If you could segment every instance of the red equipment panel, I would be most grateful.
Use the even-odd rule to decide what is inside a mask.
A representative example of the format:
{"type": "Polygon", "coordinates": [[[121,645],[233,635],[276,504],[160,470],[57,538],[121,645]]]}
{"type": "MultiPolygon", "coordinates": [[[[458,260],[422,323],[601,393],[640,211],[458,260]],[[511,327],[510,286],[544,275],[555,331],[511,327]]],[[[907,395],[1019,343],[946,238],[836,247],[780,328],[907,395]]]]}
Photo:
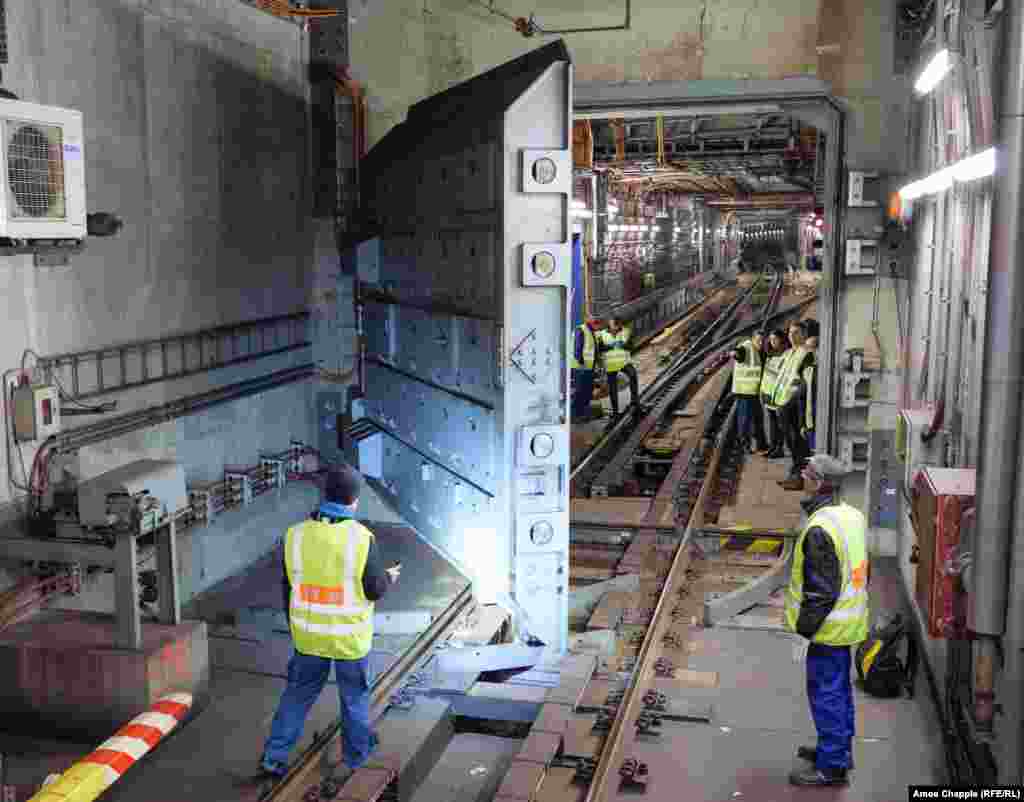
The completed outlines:
{"type": "Polygon", "coordinates": [[[975,486],[975,471],[971,469],[953,469],[926,467],[917,474],[913,486],[915,519],[920,555],[917,571],[916,590],[917,602],[927,623],[929,635],[936,638],[949,638],[964,628],[963,605],[957,603],[957,595],[961,592],[957,570],[950,568],[958,563],[956,552],[960,541],[961,524],[966,511],[974,506],[975,486]]]}

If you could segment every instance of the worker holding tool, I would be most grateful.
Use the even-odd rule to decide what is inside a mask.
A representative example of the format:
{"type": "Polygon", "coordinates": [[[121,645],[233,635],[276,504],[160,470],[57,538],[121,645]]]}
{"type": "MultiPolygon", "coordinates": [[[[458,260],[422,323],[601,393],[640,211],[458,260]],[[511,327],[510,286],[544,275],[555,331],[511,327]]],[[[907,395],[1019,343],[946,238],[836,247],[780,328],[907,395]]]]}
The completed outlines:
{"type": "Polygon", "coordinates": [[[635,416],[640,415],[639,400],[638,375],[627,346],[632,330],[631,326],[622,327],[617,318],[610,318],[607,329],[600,331],[597,337],[599,347],[607,375],[607,384],[612,410],[613,420],[619,418],[618,377],[620,372],[627,376],[630,386],[630,397],[635,416]]]}
{"type": "Polygon", "coordinates": [[[597,340],[595,332],[598,328],[597,320],[589,320],[576,327],[572,341],[572,351],[570,355],[571,375],[573,389],[572,393],[571,416],[574,421],[583,421],[589,419],[593,396],[594,372],[597,350],[597,340]]]}
{"type": "Polygon", "coordinates": [[[800,786],[831,786],[848,784],[848,772],[853,767],[852,746],[855,729],[855,714],[851,672],[851,648],[867,639],[869,630],[868,592],[869,568],[866,540],[867,526],[863,513],[839,499],[842,477],[848,472],[842,463],[827,455],[816,455],[809,460],[802,472],[813,496],[801,503],[807,518],[796,544],[790,580],[785,597],[785,627],[808,641],[806,656],[807,695],[818,736],[817,747],[801,746],[796,754],[814,766],[790,773],[790,783],[800,786]]]}
{"type": "Polygon", "coordinates": [[[767,355],[764,367],[760,389],[762,404],[767,413],[770,447],[761,453],[769,459],[776,459],[784,456],[784,438],[777,411],[772,405],[772,399],[784,359],[786,338],[785,332],[780,329],[776,329],[769,335],[767,355]]]}
{"type": "Polygon", "coordinates": [[[368,656],[372,645],[374,604],[400,576],[400,564],[384,570],[373,533],[354,518],[362,482],[358,474],[346,465],[328,470],[322,505],[307,520],[289,529],[284,542],[284,598],[294,649],[288,668],[288,684],[282,695],[262,757],[258,780],[280,779],[287,771],[289,754],[301,736],[309,710],[320,695],[333,665],[339,692],[345,763],[350,772],[363,765],[377,744],[369,722],[370,681],[368,656]]]}
{"type": "Polygon", "coordinates": [[[757,332],[750,339],[741,341],[732,353],[733,362],[732,377],[732,392],[737,402],[737,416],[738,436],[742,447],[746,453],[750,451],[752,438],[757,440],[757,451],[763,451],[767,449],[763,427],[758,419],[761,414],[761,406],[759,396],[762,379],[764,350],[763,333],[757,332]]]}

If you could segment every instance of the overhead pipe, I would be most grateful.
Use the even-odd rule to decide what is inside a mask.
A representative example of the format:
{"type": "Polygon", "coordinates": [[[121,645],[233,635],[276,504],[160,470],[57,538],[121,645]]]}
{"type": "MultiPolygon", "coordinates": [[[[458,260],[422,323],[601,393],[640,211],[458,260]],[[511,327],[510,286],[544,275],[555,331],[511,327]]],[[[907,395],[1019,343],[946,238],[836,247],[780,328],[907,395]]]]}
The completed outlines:
{"type": "Polygon", "coordinates": [[[1024,165],[1024,3],[1007,3],[1003,20],[1001,71],[1003,84],[999,112],[999,148],[994,190],[989,273],[986,305],[976,509],[977,515],[972,560],[972,591],[968,617],[969,628],[984,639],[1002,636],[1004,661],[1001,688],[1003,716],[997,745],[1000,782],[1020,783],[1021,774],[1022,723],[1024,719],[1022,688],[1024,633],[1024,504],[1013,503],[1024,488],[1020,434],[1022,384],[1021,367],[1024,362],[1024,318],[1019,311],[1024,305],[1024,271],[1019,270],[1024,254],[1020,221],[1024,211],[1021,193],[1021,177],[1024,165]]]}
{"type": "Polygon", "coordinates": [[[73,765],[56,779],[49,777],[41,790],[30,798],[27,802],[93,802],[122,777],[121,776],[179,725],[188,716],[193,704],[193,695],[186,693],[172,693],[161,698],[146,712],[137,716],[91,753],[73,765]]]}

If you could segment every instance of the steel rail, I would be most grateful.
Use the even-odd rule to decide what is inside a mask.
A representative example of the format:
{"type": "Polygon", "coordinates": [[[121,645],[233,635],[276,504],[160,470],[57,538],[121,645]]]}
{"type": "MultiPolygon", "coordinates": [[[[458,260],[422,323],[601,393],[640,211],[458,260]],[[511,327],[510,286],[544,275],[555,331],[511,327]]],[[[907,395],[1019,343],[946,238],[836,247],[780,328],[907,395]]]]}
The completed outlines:
{"type": "MultiPolygon", "coordinates": [[[[374,679],[371,691],[371,718],[379,718],[386,710],[391,696],[403,681],[449,631],[459,618],[473,603],[472,586],[467,586],[444,612],[434,620],[431,624],[399,659],[374,679]]],[[[341,735],[342,725],[339,719],[330,730],[311,745],[293,766],[283,780],[268,793],[260,798],[260,802],[300,802],[315,788],[319,789],[321,760],[326,749],[341,735]]],[[[344,786],[338,796],[344,799],[344,786]]]]}
{"type": "MultiPolygon", "coordinates": [[[[721,350],[730,337],[742,336],[733,331],[739,311],[764,279],[760,278],[732,304],[726,312],[711,326],[652,383],[646,403],[654,402],[655,406],[631,432],[624,443],[617,440],[609,440],[607,448],[617,447],[614,457],[600,467],[591,483],[592,488],[597,487],[602,494],[620,475],[643,441],[663,417],[668,408],[685,392],[692,382],[691,374],[700,370],[701,364],[713,351],[721,350]],[[718,338],[710,347],[702,344],[713,335],[725,331],[729,334],[718,338]]],[[[771,296],[777,298],[784,280],[778,275],[771,296]]],[[[590,451],[579,464],[583,464],[595,454],[590,451]]],[[[756,325],[766,326],[767,315],[756,325]]],[[[624,427],[628,419],[624,417],[617,423],[624,427]]],[[[587,485],[587,474],[579,480],[587,485]]],[[[617,427],[612,430],[613,435],[617,427]]]]}
{"type": "MultiPolygon", "coordinates": [[[[732,319],[753,291],[753,286],[737,298],[724,314],[720,315],[694,342],[691,346],[660,374],[641,394],[635,403],[648,405],[652,399],[657,398],[668,385],[677,380],[680,374],[685,372],[691,361],[695,361],[696,357],[692,356],[701,343],[722,326],[724,322],[732,319]]],[[[576,479],[585,467],[610,444],[615,442],[618,437],[631,422],[629,416],[624,415],[597,441],[571,471],[570,480],[576,479]]],[[[660,418],[660,410],[654,410],[637,428],[646,428],[649,419],[657,414],[660,418]]]]}
{"type": "MultiPolygon", "coordinates": [[[[648,386],[641,398],[641,403],[649,403],[649,393],[653,394],[660,390],[667,384],[677,379],[692,363],[701,361],[713,351],[726,347],[732,341],[751,334],[777,320],[785,318],[801,310],[810,304],[816,302],[817,295],[805,300],[773,312],[761,321],[750,324],[704,347],[698,353],[691,353],[692,349],[665,370],[656,382],[648,386]]],[[[616,439],[630,422],[628,417],[623,417],[597,441],[572,469],[570,479],[577,479],[582,471],[604,450],[616,439]]]]}
{"type": "Polygon", "coordinates": [[[722,455],[722,447],[729,434],[735,414],[735,404],[732,404],[729,414],[717,435],[715,448],[703,481],[701,491],[693,507],[656,605],[637,659],[631,681],[625,693],[606,741],[602,749],[595,773],[584,802],[607,802],[613,794],[609,786],[610,778],[616,775],[627,745],[628,726],[638,717],[649,674],[662,637],[671,624],[672,599],[679,584],[685,581],[690,559],[690,543],[695,529],[703,525],[704,506],[712,489],[722,455]]]}

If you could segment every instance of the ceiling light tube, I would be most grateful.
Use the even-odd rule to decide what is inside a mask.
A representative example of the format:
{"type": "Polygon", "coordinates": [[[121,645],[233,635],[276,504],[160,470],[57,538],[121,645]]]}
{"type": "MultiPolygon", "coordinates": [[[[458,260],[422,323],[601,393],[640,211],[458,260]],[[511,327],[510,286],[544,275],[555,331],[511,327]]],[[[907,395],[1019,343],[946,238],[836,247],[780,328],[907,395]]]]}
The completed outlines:
{"type": "Polygon", "coordinates": [[[926,95],[932,91],[949,71],[951,67],[951,63],[948,49],[942,49],[936,52],[918,79],[915,85],[915,91],[921,95],[926,95]]]}
{"type": "Polygon", "coordinates": [[[994,174],[996,165],[996,159],[995,148],[993,147],[962,160],[953,166],[953,177],[955,181],[963,183],[982,178],[988,177],[994,174]]]}
{"type": "Polygon", "coordinates": [[[908,201],[947,190],[952,186],[953,182],[964,183],[993,175],[996,168],[996,155],[995,148],[990,148],[982,152],[966,158],[927,177],[903,187],[899,192],[901,198],[908,201]]]}

